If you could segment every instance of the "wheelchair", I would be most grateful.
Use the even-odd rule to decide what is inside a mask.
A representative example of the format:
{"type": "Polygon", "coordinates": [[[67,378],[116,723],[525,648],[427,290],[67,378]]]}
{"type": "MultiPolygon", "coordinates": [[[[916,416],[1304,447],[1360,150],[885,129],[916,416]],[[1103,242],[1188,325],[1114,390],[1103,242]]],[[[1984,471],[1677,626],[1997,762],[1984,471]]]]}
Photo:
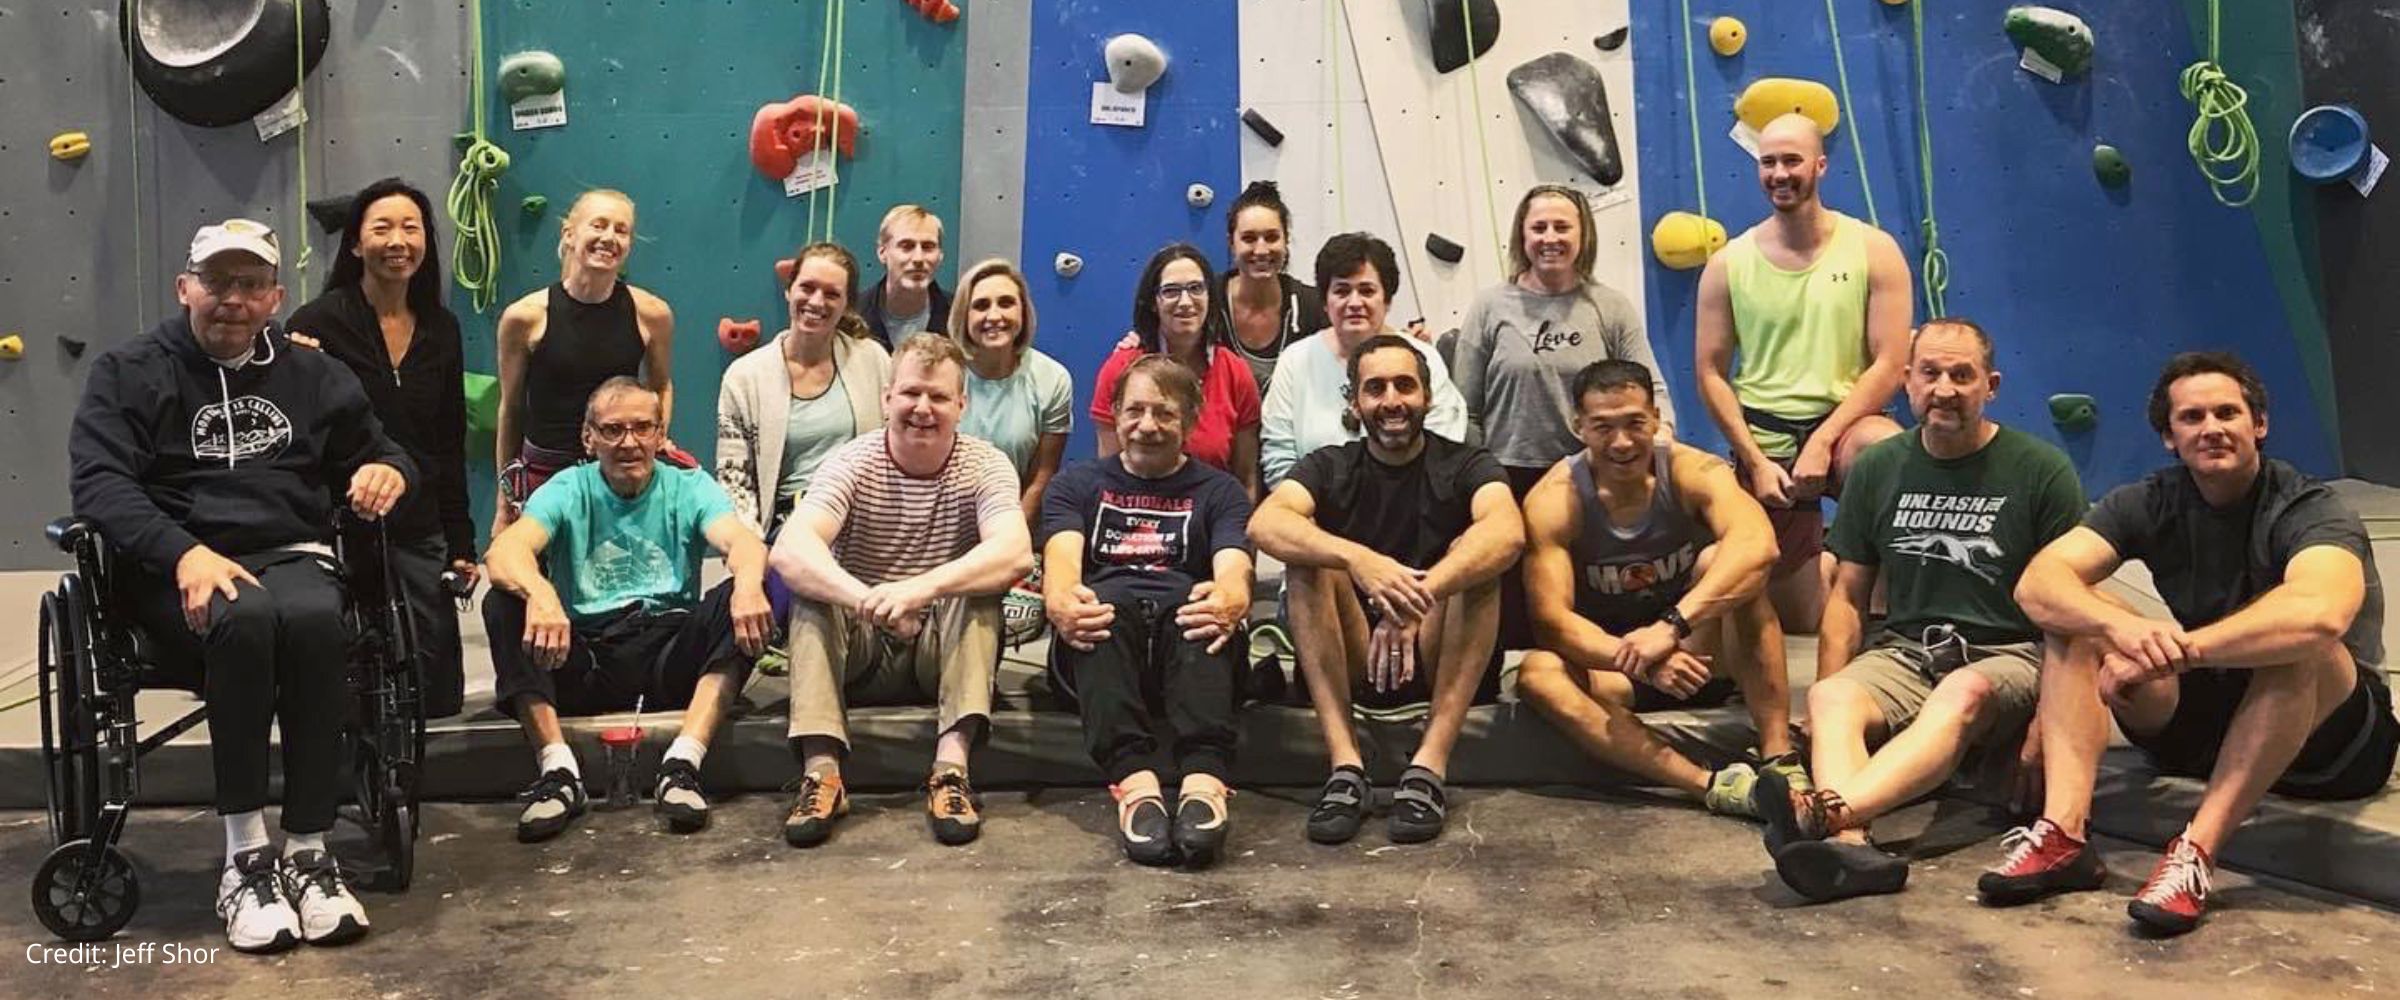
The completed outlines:
{"type": "MultiPolygon", "coordinates": [[[[74,558],[74,568],[40,599],[39,694],[52,849],[34,875],[31,903],[40,922],[60,939],[79,942],[104,940],[127,925],[140,903],[140,884],[130,857],[117,845],[137,795],[140,759],[206,719],[205,704],[148,733],[139,732],[135,695],[145,687],[202,691],[200,664],[169,662],[161,644],[138,628],[115,592],[123,566],[88,519],[67,516],[46,526],[46,539],[74,558]]],[[[387,891],[404,891],[411,880],[418,827],[419,780],[426,730],[419,706],[422,668],[408,607],[386,551],[383,525],[354,517],[344,508],[335,517],[335,568],[351,643],[348,656],[350,701],[341,745],[352,766],[353,800],[339,815],[362,828],[375,845],[380,862],[360,868],[362,886],[387,891]],[[353,580],[352,567],[372,567],[374,580],[353,580]]]]}

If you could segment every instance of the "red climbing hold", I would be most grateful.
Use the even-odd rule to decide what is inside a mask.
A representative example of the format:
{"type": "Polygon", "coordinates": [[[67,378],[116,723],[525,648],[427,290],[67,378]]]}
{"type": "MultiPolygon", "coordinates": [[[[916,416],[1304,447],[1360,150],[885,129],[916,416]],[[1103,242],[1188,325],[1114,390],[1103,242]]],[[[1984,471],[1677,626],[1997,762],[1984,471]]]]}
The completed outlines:
{"type": "Polygon", "coordinates": [[[900,0],[906,5],[913,8],[930,21],[937,24],[947,24],[956,20],[960,15],[960,8],[950,0],[900,0]]]}
{"type": "Polygon", "coordinates": [[[830,143],[845,157],[854,155],[858,123],[856,111],[850,106],[811,95],[801,95],[789,101],[762,106],[754,117],[749,140],[750,156],[754,166],[771,180],[779,181],[791,175],[801,157],[830,143]]]}
{"type": "Polygon", "coordinates": [[[746,353],[757,346],[762,334],[762,322],[757,319],[737,321],[727,317],[721,317],[718,326],[718,336],[721,346],[730,353],[738,355],[746,353]]]}

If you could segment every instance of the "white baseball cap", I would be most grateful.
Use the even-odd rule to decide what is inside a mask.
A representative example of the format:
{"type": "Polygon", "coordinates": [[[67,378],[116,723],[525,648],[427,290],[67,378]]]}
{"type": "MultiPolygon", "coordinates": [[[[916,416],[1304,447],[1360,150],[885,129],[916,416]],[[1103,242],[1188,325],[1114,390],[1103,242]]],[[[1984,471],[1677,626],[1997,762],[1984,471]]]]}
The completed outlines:
{"type": "Polygon", "coordinates": [[[187,258],[189,265],[194,267],[217,255],[230,251],[243,251],[256,255],[271,266],[279,266],[280,256],[276,235],[270,227],[249,219],[236,218],[202,227],[194,235],[187,258]]]}

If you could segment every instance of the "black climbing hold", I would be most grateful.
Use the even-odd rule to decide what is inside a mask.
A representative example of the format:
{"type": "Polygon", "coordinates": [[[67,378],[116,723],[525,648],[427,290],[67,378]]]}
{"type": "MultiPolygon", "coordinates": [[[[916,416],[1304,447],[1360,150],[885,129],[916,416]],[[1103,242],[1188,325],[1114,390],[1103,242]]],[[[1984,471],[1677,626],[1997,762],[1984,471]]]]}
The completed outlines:
{"type": "Polygon", "coordinates": [[[1593,179],[1603,185],[1616,185],[1624,175],[1608,104],[1606,86],[1595,66],[1566,52],[1552,52],[1511,69],[1506,79],[1510,92],[1563,147],[1573,160],[1593,179]]]}
{"type": "Polygon", "coordinates": [[[120,1],[116,25],[135,24],[135,31],[116,30],[131,62],[135,80],[160,108],[179,120],[207,128],[241,123],[268,109],[294,89],[294,52],[301,52],[304,71],[313,70],[324,56],[331,32],[327,0],[256,0],[250,3],[146,2],[120,1]],[[296,15],[295,4],[306,4],[296,15]]]}
{"type": "Polygon", "coordinates": [[[1433,257],[1446,263],[1457,263],[1464,257],[1464,246],[1448,239],[1437,233],[1428,233],[1424,245],[1426,252],[1433,257]]]}
{"type": "Polygon", "coordinates": [[[1284,134],[1255,109],[1245,109],[1241,115],[1241,122],[1270,146],[1279,146],[1284,139],[1284,134]]]}
{"type": "Polygon", "coordinates": [[[1432,56],[1437,72],[1446,73],[1465,65],[1491,48],[1500,25],[1500,14],[1495,0],[1433,0],[1429,9],[1432,56]],[[1471,19],[1474,35],[1471,48],[1466,28],[1471,19]]]}
{"type": "Polygon", "coordinates": [[[80,358],[88,345],[85,341],[61,335],[57,339],[60,349],[71,358],[80,358]]]}
{"type": "Polygon", "coordinates": [[[338,234],[347,224],[352,207],[353,195],[343,195],[313,200],[306,203],[307,215],[327,234],[338,234]]]}
{"type": "Polygon", "coordinates": [[[1601,51],[1614,51],[1622,47],[1628,37],[1629,27],[1621,27],[1615,30],[1596,37],[1595,44],[1601,51]]]}

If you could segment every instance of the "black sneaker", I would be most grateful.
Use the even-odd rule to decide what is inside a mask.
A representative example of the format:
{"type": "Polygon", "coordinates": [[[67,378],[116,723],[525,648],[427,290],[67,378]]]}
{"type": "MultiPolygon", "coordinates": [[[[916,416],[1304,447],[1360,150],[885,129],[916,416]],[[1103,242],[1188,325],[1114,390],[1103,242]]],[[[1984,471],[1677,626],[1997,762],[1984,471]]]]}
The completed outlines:
{"type": "Polygon", "coordinates": [[[558,835],[587,810],[588,800],[579,776],[563,768],[555,768],[544,773],[517,798],[526,804],[517,822],[517,838],[524,843],[543,842],[558,835]]]}
{"type": "Polygon", "coordinates": [[[1403,772],[1395,794],[1391,813],[1388,819],[1388,832],[1392,842],[1404,844],[1420,843],[1435,839],[1443,832],[1446,816],[1446,798],[1441,777],[1425,767],[1412,765],[1403,772]]]}
{"type": "Polygon", "coordinates": [[[1171,822],[1161,795],[1154,791],[1140,796],[1119,796],[1117,814],[1117,833],[1120,844],[1129,860],[1148,866],[1164,866],[1174,863],[1177,857],[1171,822]]]}
{"type": "Polygon", "coordinates": [[[1773,855],[1777,871],[1782,880],[1799,895],[1814,902],[1826,902],[1858,896],[1899,892],[1905,887],[1908,874],[1907,862],[1869,845],[1837,840],[1803,840],[1791,843],[1773,855]]]}
{"type": "Polygon", "coordinates": [[[1184,793],[1174,816],[1173,839],[1187,866],[1198,869],[1212,864],[1221,856],[1229,829],[1229,818],[1224,797],[1231,794],[1229,789],[1222,795],[1184,793]]]}
{"type": "Polygon", "coordinates": [[[1320,844],[1345,844],[1357,835],[1365,819],[1371,790],[1362,768],[1346,765],[1335,769],[1324,786],[1307,822],[1307,839],[1320,844]]]}
{"type": "Polygon", "coordinates": [[[666,820],[671,831],[678,833],[693,833],[705,828],[709,820],[709,804],[701,791],[699,771],[688,761],[676,757],[663,761],[659,769],[654,796],[654,812],[666,820]]]}

